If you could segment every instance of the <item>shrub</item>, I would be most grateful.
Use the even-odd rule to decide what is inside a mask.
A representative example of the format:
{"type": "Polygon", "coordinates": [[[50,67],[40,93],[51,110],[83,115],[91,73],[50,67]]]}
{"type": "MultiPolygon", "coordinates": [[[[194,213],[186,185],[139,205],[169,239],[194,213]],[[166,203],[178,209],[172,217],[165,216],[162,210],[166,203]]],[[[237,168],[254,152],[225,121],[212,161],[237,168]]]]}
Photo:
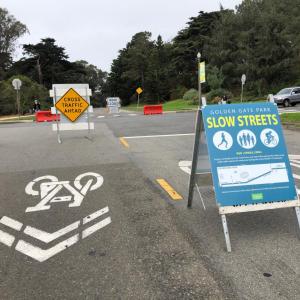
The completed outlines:
{"type": "Polygon", "coordinates": [[[23,114],[30,112],[32,108],[33,102],[36,98],[40,101],[42,109],[49,109],[51,106],[51,100],[50,102],[47,89],[25,76],[19,75],[20,76],[15,76],[5,81],[0,81],[0,115],[6,115],[16,113],[16,92],[12,85],[12,81],[14,78],[18,78],[22,81],[22,85],[20,91],[20,113],[23,114]]]}
{"type": "Polygon", "coordinates": [[[188,89],[186,87],[182,86],[177,86],[176,88],[171,91],[170,99],[174,100],[175,99],[181,99],[185,93],[186,93],[188,89]]]}
{"type": "Polygon", "coordinates": [[[209,92],[206,96],[207,97],[207,101],[213,103],[217,103],[220,98],[225,95],[226,95],[228,99],[232,98],[233,97],[232,93],[224,89],[219,88],[221,89],[216,89],[209,92]]]}
{"type": "Polygon", "coordinates": [[[194,89],[191,89],[187,91],[183,96],[183,100],[192,102],[194,105],[198,100],[199,96],[198,95],[198,91],[194,89]]]}

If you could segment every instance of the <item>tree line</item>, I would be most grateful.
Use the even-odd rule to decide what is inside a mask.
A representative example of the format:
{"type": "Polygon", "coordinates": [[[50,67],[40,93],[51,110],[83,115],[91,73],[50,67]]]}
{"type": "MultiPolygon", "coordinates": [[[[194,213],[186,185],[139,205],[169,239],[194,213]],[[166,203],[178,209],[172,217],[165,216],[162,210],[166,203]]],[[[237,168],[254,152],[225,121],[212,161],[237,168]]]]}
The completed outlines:
{"type": "Polygon", "coordinates": [[[38,44],[25,44],[22,46],[23,54],[22,58],[17,61],[13,61],[13,55],[16,45],[17,39],[28,32],[27,26],[18,21],[4,8],[0,8],[0,114],[10,114],[16,112],[15,92],[11,84],[13,79],[17,77],[21,79],[22,83],[21,94],[21,113],[25,113],[29,112],[33,105],[34,100],[37,99],[41,102],[43,108],[48,108],[52,105],[52,101],[49,97],[49,91],[54,83],[88,83],[92,89],[93,93],[91,101],[94,106],[100,106],[104,101],[102,90],[107,76],[107,73],[99,69],[95,66],[83,60],[72,62],[70,61],[65,49],[57,44],[54,38],[43,38],[38,44]]]}
{"type": "Polygon", "coordinates": [[[150,32],[141,32],[136,34],[124,49],[120,50],[117,58],[113,61],[111,71],[108,77],[108,87],[111,94],[119,95],[128,103],[135,101],[134,87],[141,86],[144,90],[144,101],[153,102],[181,98],[186,91],[192,88],[197,89],[197,53],[200,52],[207,65],[207,82],[204,86],[204,91],[211,101],[217,96],[227,95],[231,97],[240,94],[242,74],[246,74],[247,80],[245,88],[249,99],[277,92],[281,88],[288,85],[300,85],[300,37],[299,33],[300,23],[300,0],[245,0],[234,10],[225,9],[221,6],[219,11],[213,12],[199,12],[198,16],[190,18],[185,28],[180,31],[171,42],[163,42],[161,36],[153,40],[150,32]]]}
{"type": "Polygon", "coordinates": [[[197,53],[200,52],[207,65],[207,83],[202,87],[209,100],[225,94],[230,97],[239,96],[242,73],[247,75],[245,91],[248,98],[261,97],[277,91],[281,88],[290,85],[300,85],[300,36],[298,32],[300,25],[300,0],[245,0],[234,10],[225,9],[221,6],[219,10],[214,12],[199,12],[197,16],[191,18],[183,29],[170,41],[163,41],[162,37],[153,38],[151,32],[137,32],[113,61],[109,74],[84,61],[70,62],[64,48],[58,45],[53,38],[46,38],[35,44],[23,45],[23,57],[14,63],[12,56],[17,39],[28,31],[25,25],[16,20],[6,9],[0,9],[0,113],[9,113],[13,109],[11,97],[12,92],[11,81],[16,76],[25,76],[27,84],[35,87],[32,91],[27,93],[28,104],[35,97],[42,97],[47,102],[45,95],[53,83],[85,82],[89,83],[94,92],[93,97],[94,106],[103,105],[106,96],[117,96],[121,98],[124,106],[136,101],[136,87],[143,87],[142,101],[149,103],[157,103],[181,98],[191,89],[197,89],[197,53]]]}

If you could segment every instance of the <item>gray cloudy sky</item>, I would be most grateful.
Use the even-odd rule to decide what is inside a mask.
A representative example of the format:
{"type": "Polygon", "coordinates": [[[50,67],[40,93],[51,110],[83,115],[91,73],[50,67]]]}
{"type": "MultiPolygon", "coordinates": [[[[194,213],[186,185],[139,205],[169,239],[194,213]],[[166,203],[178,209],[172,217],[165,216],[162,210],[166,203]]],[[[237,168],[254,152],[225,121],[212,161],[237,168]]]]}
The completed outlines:
{"type": "Polygon", "coordinates": [[[71,61],[83,59],[95,65],[104,70],[109,71],[112,60],[118,55],[118,50],[125,47],[135,33],[146,30],[152,32],[154,38],[161,34],[164,40],[170,40],[183,28],[190,17],[196,16],[200,10],[207,11],[219,10],[220,1],[224,8],[233,8],[242,2],[241,0],[186,0],[182,1],[176,0],[110,0],[106,1],[100,0],[1,0],[0,6],[6,8],[19,20],[28,26],[30,33],[21,39],[19,43],[38,43],[42,37],[54,37],[59,45],[65,47],[71,61]]]}

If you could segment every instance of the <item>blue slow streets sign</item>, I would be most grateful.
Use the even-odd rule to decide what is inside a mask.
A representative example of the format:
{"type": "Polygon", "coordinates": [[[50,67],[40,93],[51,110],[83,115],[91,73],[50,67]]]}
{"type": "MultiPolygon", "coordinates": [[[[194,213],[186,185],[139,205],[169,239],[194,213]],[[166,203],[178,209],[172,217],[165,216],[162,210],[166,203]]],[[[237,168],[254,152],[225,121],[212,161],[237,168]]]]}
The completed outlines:
{"type": "Polygon", "coordinates": [[[226,206],[295,200],[297,196],[294,182],[278,113],[277,106],[272,103],[259,103],[255,104],[249,104],[211,105],[204,107],[202,111],[211,166],[212,173],[217,201],[220,206],[226,206]]]}

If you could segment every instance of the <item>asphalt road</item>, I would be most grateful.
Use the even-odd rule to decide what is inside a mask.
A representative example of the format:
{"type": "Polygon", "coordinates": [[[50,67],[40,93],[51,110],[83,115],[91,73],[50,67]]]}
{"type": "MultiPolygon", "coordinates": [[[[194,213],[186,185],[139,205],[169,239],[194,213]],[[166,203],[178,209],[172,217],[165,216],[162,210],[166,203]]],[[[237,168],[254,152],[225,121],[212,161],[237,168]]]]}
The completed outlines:
{"type": "MultiPolygon", "coordinates": [[[[221,223],[210,186],[202,188],[206,211],[195,194],[194,208],[187,210],[186,205],[189,175],[179,168],[180,161],[191,161],[195,113],[171,113],[160,116],[148,116],[124,112],[117,116],[109,116],[102,110],[94,110],[95,130],[90,141],[84,132],[66,132],[62,134],[63,143],[59,145],[50,124],[13,124],[0,126],[0,185],[1,189],[0,206],[0,231],[2,238],[0,245],[0,299],[297,299],[300,294],[300,263],[298,257],[300,250],[299,232],[294,211],[290,209],[234,215],[228,218],[233,250],[231,254],[226,253],[221,223]],[[157,178],[165,179],[184,199],[175,202],[157,183],[157,178]],[[79,206],[76,189],[85,195],[79,206]],[[124,136],[128,147],[119,141],[124,136]],[[49,176],[39,181],[33,181],[43,176],[49,176]],[[77,177],[82,174],[87,174],[84,178],[77,177]]],[[[290,154],[300,154],[299,131],[284,131],[290,154]]],[[[300,175],[298,157],[294,156],[294,173],[300,175]]]]}

